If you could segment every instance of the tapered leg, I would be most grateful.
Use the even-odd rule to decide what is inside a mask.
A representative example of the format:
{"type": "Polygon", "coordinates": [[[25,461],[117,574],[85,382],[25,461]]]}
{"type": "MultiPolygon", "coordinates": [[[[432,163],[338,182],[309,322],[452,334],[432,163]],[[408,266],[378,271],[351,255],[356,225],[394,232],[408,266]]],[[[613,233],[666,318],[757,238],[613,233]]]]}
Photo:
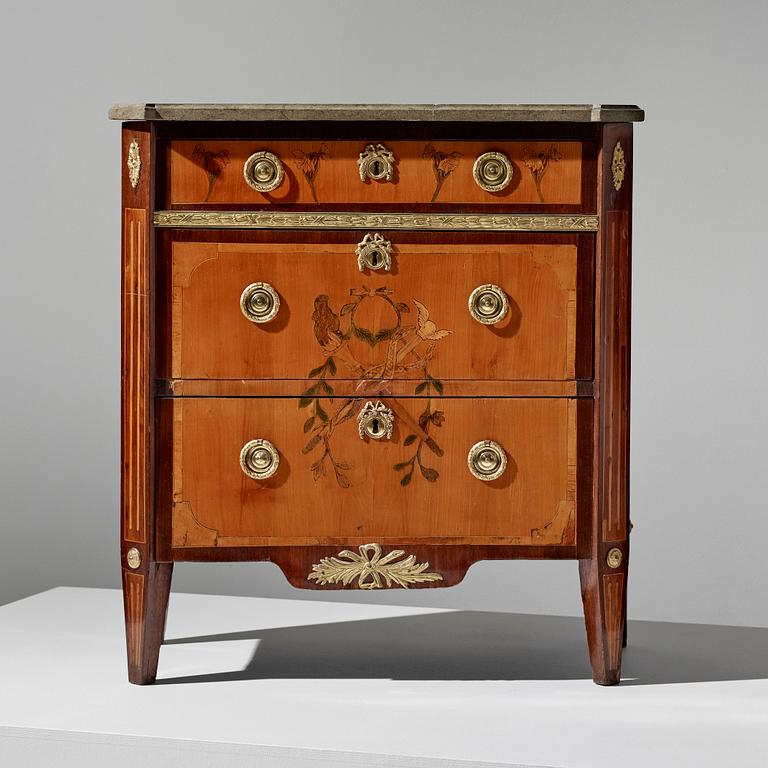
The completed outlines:
{"type": "MultiPolygon", "coordinates": [[[[628,571],[625,569],[624,576],[623,605],[623,623],[622,648],[627,648],[628,621],[627,616],[628,616],[627,605],[628,586],[627,582],[628,578],[628,571]]],[[[629,539],[627,539],[625,545],[627,556],[629,553],[629,539]]],[[[631,533],[631,521],[629,527],[631,533]]],[[[625,568],[627,564],[625,561],[625,568]]]]}
{"type": "Polygon", "coordinates": [[[620,682],[622,651],[625,626],[625,570],[611,570],[592,559],[579,560],[579,568],[589,651],[593,680],[599,685],[614,685],[620,682]]]}
{"type": "Polygon", "coordinates": [[[163,641],[172,573],[173,563],[149,563],[145,571],[123,570],[123,587],[126,631],[128,674],[130,683],[142,685],[154,683],[156,677],[160,647],[163,641]]]}
{"type": "MultiPolygon", "coordinates": [[[[628,631],[628,624],[627,599],[627,595],[628,591],[627,587],[626,580],[625,580],[624,591],[624,605],[623,610],[624,616],[623,629],[622,648],[626,648],[628,640],[627,641],[628,631]]],[[[625,573],[625,579],[626,579],[629,573],[625,573]]]]}

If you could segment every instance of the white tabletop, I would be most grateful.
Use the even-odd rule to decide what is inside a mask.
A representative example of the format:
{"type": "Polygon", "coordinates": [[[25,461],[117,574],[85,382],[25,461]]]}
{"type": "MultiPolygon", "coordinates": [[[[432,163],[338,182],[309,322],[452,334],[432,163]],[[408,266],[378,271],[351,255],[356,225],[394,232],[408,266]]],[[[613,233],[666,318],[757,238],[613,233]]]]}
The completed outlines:
{"type": "Polygon", "coordinates": [[[392,768],[499,765],[592,768],[737,765],[744,768],[768,765],[768,629],[632,622],[621,687],[601,688],[590,681],[582,619],[305,601],[173,594],[156,686],[136,687],[126,682],[121,594],[111,590],[60,588],[0,608],[0,766],[16,765],[174,767],[258,765],[262,768],[377,766],[392,768]]]}

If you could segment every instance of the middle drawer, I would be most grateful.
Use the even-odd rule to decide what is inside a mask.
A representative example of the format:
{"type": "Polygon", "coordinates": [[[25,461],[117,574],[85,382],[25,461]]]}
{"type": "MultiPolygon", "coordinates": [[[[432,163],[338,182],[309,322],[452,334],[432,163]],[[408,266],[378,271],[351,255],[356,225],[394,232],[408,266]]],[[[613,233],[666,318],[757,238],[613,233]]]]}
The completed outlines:
{"type": "Polygon", "coordinates": [[[593,236],[581,234],[519,234],[493,235],[403,232],[188,232],[179,229],[167,234],[161,246],[161,265],[167,300],[163,308],[167,342],[158,370],[169,379],[412,379],[416,385],[431,380],[569,380],[590,378],[592,362],[593,236]]]}

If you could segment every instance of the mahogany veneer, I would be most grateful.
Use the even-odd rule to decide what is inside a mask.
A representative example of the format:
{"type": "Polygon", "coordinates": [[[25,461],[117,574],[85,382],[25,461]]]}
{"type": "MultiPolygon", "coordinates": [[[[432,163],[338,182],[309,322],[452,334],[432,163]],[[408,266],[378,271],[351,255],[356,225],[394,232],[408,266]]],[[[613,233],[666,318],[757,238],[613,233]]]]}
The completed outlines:
{"type": "MultiPolygon", "coordinates": [[[[356,429],[339,427],[333,436],[333,457],[351,468],[340,471],[349,486],[336,483],[329,458],[319,491],[314,493],[312,468],[322,450],[302,452],[307,440],[301,428],[305,420],[294,398],[179,398],[163,400],[158,407],[171,409],[172,433],[161,449],[164,460],[172,465],[171,498],[159,498],[159,509],[172,515],[172,547],[216,546],[220,547],[317,544],[330,540],[357,546],[371,541],[395,545],[407,542],[489,544],[546,544],[575,546],[577,443],[577,400],[564,398],[440,398],[441,429],[435,429],[436,448],[423,448],[410,483],[401,485],[412,465],[395,471],[393,467],[412,458],[417,443],[405,444],[412,429],[397,418],[391,440],[362,445],[356,429]],[[459,492],[458,479],[467,474],[466,457],[470,446],[488,437],[508,447],[509,466],[503,476],[492,482],[465,483],[459,492]],[[280,447],[281,462],[276,474],[263,482],[246,477],[232,457],[256,433],[280,447]],[[427,468],[438,475],[432,483],[419,476],[427,468]]],[[[417,416],[424,406],[420,398],[400,399],[398,407],[417,416]]]]}
{"type": "Polygon", "coordinates": [[[351,107],[137,105],[112,109],[123,123],[123,276],[121,540],[129,680],[143,685],[155,680],[174,561],[268,560],[277,564],[295,587],[318,589],[434,588],[459,583],[472,563],[484,559],[578,559],[593,677],[600,684],[619,683],[625,626],[628,555],[629,326],[632,123],[643,115],[636,107],[437,107],[423,120],[423,107],[351,107]],[[503,317],[478,321],[504,303],[503,317]]]}
{"type": "MultiPolygon", "coordinates": [[[[366,231],[326,234],[322,242],[301,242],[301,233],[254,232],[247,243],[228,241],[217,232],[215,241],[201,236],[177,242],[172,231],[166,249],[169,287],[158,320],[170,326],[170,346],[166,359],[157,361],[167,379],[251,379],[302,378],[325,357],[315,338],[311,309],[318,295],[327,295],[329,311],[337,315],[350,298],[350,289],[392,290],[391,298],[406,305],[400,320],[403,327],[417,322],[418,302],[429,309],[430,318],[451,335],[437,340],[429,374],[441,380],[566,380],[590,378],[592,363],[591,317],[593,310],[593,235],[563,235],[560,243],[535,235],[495,238],[466,237],[380,230],[394,247],[392,270],[361,275],[356,266],[355,249],[366,231]],[[238,301],[244,286],[258,279],[271,283],[281,296],[281,316],[262,326],[244,322],[238,301]],[[500,285],[508,295],[511,308],[502,322],[490,327],[479,324],[463,309],[473,288],[488,282],[500,285]]],[[[386,329],[397,325],[398,318],[392,307],[381,301],[365,301],[354,314],[357,327],[386,329]]],[[[368,368],[381,359],[382,346],[353,342],[355,359],[368,368]]],[[[360,377],[342,363],[328,380],[360,377]]],[[[419,367],[397,372],[396,378],[419,379],[419,367]]]]}
{"type": "Polygon", "coordinates": [[[523,203],[533,209],[548,204],[582,204],[582,154],[584,150],[581,142],[496,142],[455,141],[436,145],[430,141],[393,141],[383,135],[376,138],[397,156],[396,178],[389,184],[361,184],[358,176],[357,159],[361,150],[360,141],[220,141],[216,142],[170,141],[167,200],[169,206],[180,204],[261,203],[264,197],[245,183],[242,170],[245,161],[255,150],[266,149],[285,159],[286,182],[269,194],[269,202],[305,206],[317,203],[344,205],[368,203],[377,206],[395,203],[439,203],[490,205],[523,203]],[[504,152],[519,172],[502,196],[487,193],[473,182],[472,165],[476,157],[490,150],[504,152]],[[525,160],[540,153],[558,158],[538,184],[530,173],[525,173],[525,160]],[[200,172],[200,148],[219,156],[221,172],[214,183],[200,172]],[[435,153],[448,156],[441,161],[456,167],[440,181],[433,170],[435,153]],[[321,153],[318,172],[310,184],[303,170],[311,153],[321,153]]]}

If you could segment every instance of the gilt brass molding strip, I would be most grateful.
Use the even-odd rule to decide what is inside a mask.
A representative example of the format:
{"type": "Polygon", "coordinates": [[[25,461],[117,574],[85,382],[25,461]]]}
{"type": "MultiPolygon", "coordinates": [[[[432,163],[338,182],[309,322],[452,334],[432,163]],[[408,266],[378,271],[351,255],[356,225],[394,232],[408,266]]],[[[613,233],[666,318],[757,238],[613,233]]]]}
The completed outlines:
{"type": "Polygon", "coordinates": [[[154,213],[155,227],[174,228],[257,229],[396,229],[452,231],[506,231],[588,232],[598,230],[598,215],[494,214],[436,214],[364,213],[330,212],[326,213],[292,212],[172,210],[161,210],[154,213]]]}

